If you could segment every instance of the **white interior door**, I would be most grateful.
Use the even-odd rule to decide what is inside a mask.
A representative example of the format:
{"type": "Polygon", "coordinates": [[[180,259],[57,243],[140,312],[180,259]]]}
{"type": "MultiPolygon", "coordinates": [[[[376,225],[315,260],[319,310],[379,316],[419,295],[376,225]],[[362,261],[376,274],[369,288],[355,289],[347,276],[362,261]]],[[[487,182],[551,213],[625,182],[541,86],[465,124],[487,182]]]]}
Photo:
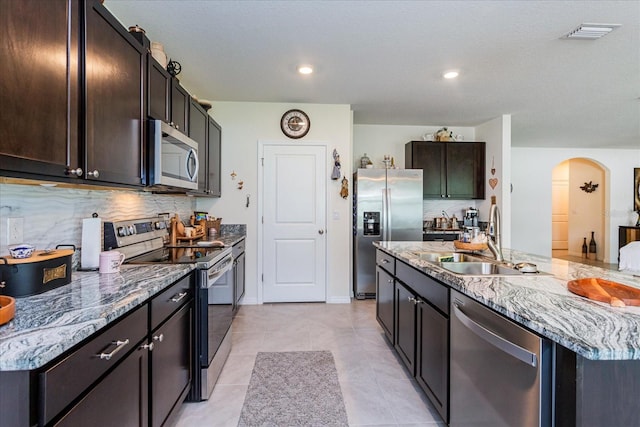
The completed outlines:
{"type": "Polygon", "coordinates": [[[326,180],[326,147],[315,145],[265,145],[263,152],[263,195],[262,200],[263,222],[263,302],[301,302],[326,300],[326,180]]]}

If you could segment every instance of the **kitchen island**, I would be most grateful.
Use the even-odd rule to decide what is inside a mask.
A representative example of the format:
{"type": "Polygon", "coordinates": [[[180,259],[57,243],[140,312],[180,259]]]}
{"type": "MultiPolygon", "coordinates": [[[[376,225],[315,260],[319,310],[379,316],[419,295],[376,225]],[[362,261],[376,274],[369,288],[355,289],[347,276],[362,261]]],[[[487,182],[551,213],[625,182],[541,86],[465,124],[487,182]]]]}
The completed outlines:
{"type": "MultiPolygon", "coordinates": [[[[454,252],[453,244],[438,242],[375,242],[378,252],[389,255],[400,263],[423,275],[423,282],[433,279],[452,291],[458,291],[545,339],[553,343],[553,369],[547,375],[553,389],[542,397],[552,403],[554,425],[636,425],[640,415],[640,410],[635,402],[640,386],[640,307],[613,307],[572,294],[567,289],[567,281],[580,278],[597,277],[640,288],[640,279],[632,275],[567,261],[532,255],[512,250],[503,250],[506,261],[535,263],[540,271],[551,274],[545,275],[539,274],[489,277],[458,275],[420,257],[426,252],[454,252]]],[[[441,360],[447,364],[449,347],[445,344],[441,360]]],[[[448,408],[443,404],[441,415],[447,420],[448,408]]],[[[403,321],[396,305],[396,324],[403,321]]],[[[427,300],[417,291],[414,300],[427,300]]],[[[450,392],[443,388],[444,399],[450,392]]],[[[400,334],[395,339],[407,339],[400,334]]],[[[440,310],[443,315],[448,316],[448,312],[440,310]]]]}

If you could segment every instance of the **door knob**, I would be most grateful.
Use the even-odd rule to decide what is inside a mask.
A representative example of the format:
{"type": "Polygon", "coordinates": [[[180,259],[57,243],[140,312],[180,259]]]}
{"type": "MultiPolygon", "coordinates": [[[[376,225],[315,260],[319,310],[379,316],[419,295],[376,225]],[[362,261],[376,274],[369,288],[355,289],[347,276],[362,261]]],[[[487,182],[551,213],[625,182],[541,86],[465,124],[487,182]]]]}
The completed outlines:
{"type": "Polygon", "coordinates": [[[321,236],[322,235],[324,234],[324,230],[320,229],[322,230],[318,230],[318,232],[321,236]]]}

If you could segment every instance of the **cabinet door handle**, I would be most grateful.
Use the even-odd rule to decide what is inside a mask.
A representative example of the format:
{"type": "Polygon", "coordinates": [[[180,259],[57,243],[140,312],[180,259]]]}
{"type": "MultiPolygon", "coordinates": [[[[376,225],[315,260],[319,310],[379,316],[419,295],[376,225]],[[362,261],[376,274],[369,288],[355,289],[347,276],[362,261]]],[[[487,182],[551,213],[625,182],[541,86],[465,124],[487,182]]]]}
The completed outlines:
{"type": "Polygon", "coordinates": [[[387,259],[383,259],[380,261],[384,264],[388,264],[389,262],[389,260],[387,259]]]}
{"type": "Polygon", "coordinates": [[[164,335],[162,334],[155,336],[153,338],[154,341],[163,342],[164,338],[164,335]]]}
{"type": "Polygon", "coordinates": [[[386,281],[390,284],[394,283],[393,282],[393,279],[389,279],[386,281]]]}
{"type": "Polygon", "coordinates": [[[91,177],[98,178],[99,176],[100,175],[98,170],[93,170],[95,171],[91,171],[87,172],[87,176],[91,177]]]}
{"type": "Polygon", "coordinates": [[[78,177],[82,176],[83,172],[82,168],[74,168],[76,169],[70,168],[72,169],[67,169],[66,173],[69,175],[71,175],[78,176],[78,177]]]}
{"type": "Polygon", "coordinates": [[[116,340],[118,341],[114,341],[110,344],[117,346],[109,353],[101,353],[97,356],[102,360],[109,360],[123,348],[130,343],[129,339],[127,339],[123,341],[116,340]]]}
{"type": "Polygon", "coordinates": [[[408,301],[414,303],[412,304],[416,304],[416,299],[413,297],[408,297],[408,301]]]}
{"type": "Polygon", "coordinates": [[[148,343],[150,344],[145,344],[140,347],[140,349],[145,349],[149,351],[153,351],[154,347],[154,343],[148,343]]]}
{"type": "Polygon", "coordinates": [[[186,295],[187,297],[188,292],[182,292],[180,293],[179,293],[170,300],[173,302],[178,302],[182,300],[186,295]]]}

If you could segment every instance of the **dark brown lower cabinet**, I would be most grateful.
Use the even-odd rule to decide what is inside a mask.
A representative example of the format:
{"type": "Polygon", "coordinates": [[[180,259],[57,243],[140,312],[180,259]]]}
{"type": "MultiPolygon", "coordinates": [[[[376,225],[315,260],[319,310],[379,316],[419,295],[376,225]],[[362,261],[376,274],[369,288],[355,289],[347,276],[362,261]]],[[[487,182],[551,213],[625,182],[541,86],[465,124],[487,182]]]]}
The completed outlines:
{"type": "Polygon", "coordinates": [[[441,283],[402,262],[396,262],[395,292],[395,347],[399,356],[446,423],[449,419],[449,319],[448,314],[449,288],[441,283]]]}
{"type": "Polygon", "coordinates": [[[139,347],[128,356],[62,418],[53,425],[61,427],[65,426],[72,427],[82,426],[127,427],[143,427],[148,426],[148,357],[149,353],[146,348],[139,347]]]}
{"type": "Polygon", "coordinates": [[[393,276],[378,265],[376,268],[376,319],[384,331],[391,344],[395,344],[394,339],[394,302],[395,282],[393,276]]]}
{"type": "Polygon", "coordinates": [[[396,280],[395,291],[395,347],[400,357],[412,375],[415,375],[415,360],[416,338],[416,313],[415,294],[400,282],[396,280]]]}
{"type": "Polygon", "coordinates": [[[78,346],[39,369],[30,371],[0,371],[0,426],[118,426],[149,426],[172,425],[181,405],[191,388],[193,370],[194,310],[193,302],[195,278],[191,273],[148,300],[114,323],[94,334],[78,346]]]}
{"type": "Polygon", "coordinates": [[[150,354],[151,358],[151,394],[153,398],[151,402],[151,426],[171,425],[171,419],[178,413],[177,409],[182,403],[190,389],[192,372],[191,362],[192,358],[192,304],[186,304],[159,328],[152,333],[153,349],[150,354]]]}
{"type": "Polygon", "coordinates": [[[418,383],[425,392],[444,420],[448,423],[449,379],[449,319],[433,307],[428,302],[417,303],[417,318],[416,369],[415,376],[418,383]]]}

